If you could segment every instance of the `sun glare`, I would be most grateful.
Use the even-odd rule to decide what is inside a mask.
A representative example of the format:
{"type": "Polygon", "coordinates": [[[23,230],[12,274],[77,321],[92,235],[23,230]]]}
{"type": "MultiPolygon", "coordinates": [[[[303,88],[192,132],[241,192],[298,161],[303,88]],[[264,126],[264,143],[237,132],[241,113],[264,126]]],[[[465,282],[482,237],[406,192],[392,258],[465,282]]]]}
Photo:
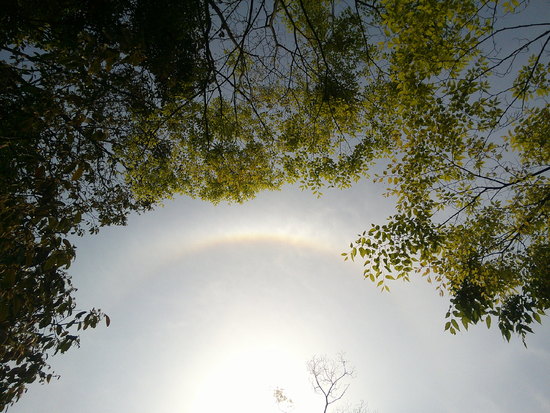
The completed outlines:
{"type": "MultiPolygon", "coordinates": [[[[287,396],[295,401],[295,411],[309,411],[307,407],[317,400],[311,388],[305,362],[311,357],[311,343],[316,341],[306,332],[281,321],[277,313],[280,304],[261,304],[257,307],[247,301],[247,295],[236,294],[243,300],[236,299],[232,291],[219,291],[221,283],[215,291],[204,290],[211,310],[220,306],[220,310],[215,333],[206,335],[204,345],[192,358],[192,366],[185,367],[194,372],[192,381],[181,383],[175,394],[182,394],[176,410],[181,412],[204,413],[234,412],[243,413],[280,413],[274,397],[275,388],[283,388],[287,396]]],[[[258,251],[265,251],[266,245],[273,243],[288,247],[291,254],[301,250],[304,254],[338,255],[339,250],[332,246],[330,234],[322,232],[323,225],[312,226],[307,223],[276,217],[270,220],[234,221],[217,226],[212,222],[210,228],[201,228],[201,234],[180,233],[163,239],[168,260],[176,263],[215,249],[218,258],[236,245],[258,245],[258,251]]],[[[220,274],[232,271],[225,266],[220,274]]],[[[271,299],[271,294],[264,294],[262,299],[271,299]]],[[[243,268],[235,268],[241,276],[243,268]]],[[[257,299],[251,290],[251,299],[257,299]]]]}
{"type": "MultiPolygon", "coordinates": [[[[209,364],[203,371],[196,383],[196,392],[192,397],[193,401],[188,411],[198,413],[238,412],[243,413],[264,413],[279,412],[273,394],[276,388],[286,388],[290,396],[301,399],[308,397],[307,393],[301,394],[307,387],[308,381],[304,366],[304,358],[289,351],[279,343],[263,343],[253,342],[248,345],[239,344],[230,349],[224,348],[224,343],[219,343],[220,347],[217,354],[209,354],[209,364]]],[[[241,341],[247,341],[244,336],[241,341]]]]}

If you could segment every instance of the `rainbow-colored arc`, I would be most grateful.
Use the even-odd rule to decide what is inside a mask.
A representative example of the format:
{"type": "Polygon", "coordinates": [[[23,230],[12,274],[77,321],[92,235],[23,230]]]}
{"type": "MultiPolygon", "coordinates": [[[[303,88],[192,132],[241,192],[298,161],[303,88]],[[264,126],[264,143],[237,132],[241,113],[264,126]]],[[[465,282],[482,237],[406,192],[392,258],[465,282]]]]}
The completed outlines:
{"type": "Polygon", "coordinates": [[[307,236],[303,234],[292,234],[280,231],[273,231],[271,232],[260,230],[254,231],[235,231],[218,234],[214,236],[205,237],[190,244],[184,248],[183,255],[198,253],[209,248],[232,245],[245,244],[278,244],[318,252],[324,254],[333,254],[338,253],[339,249],[335,246],[326,241],[314,236],[307,236]]]}
{"type": "MultiPolygon", "coordinates": [[[[160,238],[150,239],[150,243],[144,244],[132,251],[132,255],[136,258],[130,263],[136,270],[120,269],[119,273],[131,273],[134,280],[137,272],[145,276],[158,273],[160,267],[168,267],[185,258],[189,258],[207,252],[237,246],[274,246],[282,248],[289,247],[301,252],[319,254],[339,260],[341,251],[344,244],[319,231],[312,231],[304,226],[295,225],[279,226],[266,224],[251,228],[237,223],[223,228],[212,229],[212,227],[186,233],[180,230],[168,234],[164,233],[160,238]]],[[[126,259],[124,265],[129,263],[126,259]]]]}

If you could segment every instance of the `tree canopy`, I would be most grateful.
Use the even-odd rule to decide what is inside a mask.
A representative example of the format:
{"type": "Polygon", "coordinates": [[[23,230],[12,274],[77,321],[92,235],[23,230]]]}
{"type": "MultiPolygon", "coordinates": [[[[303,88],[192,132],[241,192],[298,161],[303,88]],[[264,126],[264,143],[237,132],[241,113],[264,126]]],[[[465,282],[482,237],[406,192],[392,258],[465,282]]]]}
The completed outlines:
{"type": "Polygon", "coordinates": [[[96,326],[103,314],[97,310],[77,311],[73,296],[74,289],[67,271],[76,253],[69,236],[82,235],[86,228],[95,233],[101,225],[124,224],[129,212],[148,210],[151,203],[134,197],[124,178],[125,161],[116,155],[131,133],[139,127],[140,117],[146,116],[174,93],[193,94],[202,81],[200,72],[203,25],[201,10],[190,2],[165,2],[165,7],[158,8],[156,1],[63,1],[45,2],[27,1],[6,3],[0,18],[1,60],[0,133],[0,411],[19,398],[28,384],[36,380],[50,381],[52,374],[47,367],[47,354],[63,352],[78,344],[77,330],[96,326]]]}
{"type": "Polygon", "coordinates": [[[429,1],[310,1],[302,0],[255,4],[227,2],[225,8],[216,11],[221,30],[227,33],[219,59],[232,62],[231,73],[215,84],[220,88],[219,103],[228,93],[236,107],[244,105],[262,130],[235,111],[235,122],[253,127],[251,137],[267,148],[275,147],[275,165],[286,181],[298,181],[317,192],[324,185],[347,187],[360,177],[369,176],[388,185],[387,195],[396,198],[396,213],[383,225],[375,224],[357,238],[346,258],[361,259],[365,266],[364,275],[386,291],[392,279],[408,280],[416,273],[423,275],[442,293],[449,293],[451,303],[445,327],[452,333],[479,322],[496,323],[508,341],[515,332],[523,339],[548,308],[550,295],[549,262],[549,159],[549,61],[550,22],[532,12],[530,2],[429,1]]]}
{"type": "Polygon", "coordinates": [[[536,5],[526,1],[348,0],[114,0],[58,0],[43,2],[28,0],[8,3],[0,18],[0,360],[0,410],[20,397],[29,382],[51,379],[46,362],[48,354],[66,351],[79,342],[74,329],[97,325],[102,316],[101,311],[77,312],[67,268],[76,255],[70,236],[96,231],[103,225],[124,224],[128,213],[145,211],[169,196],[183,194],[211,201],[245,201],[261,190],[277,189],[286,182],[298,182],[318,193],[324,185],[345,188],[365,176],[388,184],[388,195],[396,198],[396,211],[384,225],[375,224],[356,239],[346,257],[363,260],[366,276],[384,290],[393,279],[407,280],[418,273],[451,297],[446,328],[452,333],[477,322],[496,323],[507,340],[514,332],[524,338],[550,305],[549,185],[550,157],[549,59],[550,21],[531,11],[536,5]]]}

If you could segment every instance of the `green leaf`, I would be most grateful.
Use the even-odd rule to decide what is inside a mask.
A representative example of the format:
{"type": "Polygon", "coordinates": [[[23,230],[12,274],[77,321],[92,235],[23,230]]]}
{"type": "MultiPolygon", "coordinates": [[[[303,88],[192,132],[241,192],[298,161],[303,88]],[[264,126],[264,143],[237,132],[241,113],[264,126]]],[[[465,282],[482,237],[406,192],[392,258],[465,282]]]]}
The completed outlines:
{"type": "Polygon", "coordinates": [[[79,166],[72,175],[71,180],[76,181],[80,179],[84,171],[84,169],[80,164],[79,166]]]}
{"type": "Polygon", "coordinates": [[[73,342],[69,339],[67,339],[62,342],[62,343],[58,345],[57,350],[61,352],[61,353],[65,353],[71,346],[73,342]]]}
{"type": "Polygon", "coordinates": [[[452,319],[451,322],[453,326],[456,330],[460,330],[459,327],[459,326],[456,320],[454,319],[452,319]]]}
{"type": "Polygon", "coordinates": [[[503,336],[505,337],[508,342],[509,342],[511,338],[511,334],[510,330],[504,330],[503,332],[503,336]]]}

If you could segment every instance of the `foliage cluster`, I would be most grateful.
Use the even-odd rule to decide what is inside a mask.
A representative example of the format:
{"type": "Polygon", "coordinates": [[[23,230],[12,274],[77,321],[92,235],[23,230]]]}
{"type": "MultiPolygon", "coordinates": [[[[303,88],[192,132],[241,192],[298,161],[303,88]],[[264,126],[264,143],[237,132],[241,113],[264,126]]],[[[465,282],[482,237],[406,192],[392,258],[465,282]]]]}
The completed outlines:
{"type": "MultiPolygon", "coordinates": [[[[218,27],[225,37],[211,36],[210,43],[219,46],[220,53],[211,47],[209,54],[226,69],[214,73],[211,94],[204,94],[206,104],[233,118],[230,141],[245,148],[253,143],[268,158],[267,167],[282,181],[298,182],[318,193],[325,184],[342,188],[374,172],[376,180],[388,184],[388,195],[396,198],[396,212],[385,225],[375,225],[356,240],[346,257],[363,259],[365,276],[387,291],[391,279],[409,280],[412,274],[422,274],[442,292],[451,295],[446,329],[453,333],[470,325],[495,319],[505,339],[516,333],[523,339],[548,308],[549,171],[550,167],[548,87],[550,23],[535,15],[529,2],[433,1],[332,1],[279,1],[252,3],[229,0],[213,7],[212,27],[218,27]]],[[[228,136],[209,132],[207,140],[227,140],[228,136]]]]}
{"type": "Polygon", "coordinates": [[[95,233],[103,225],[124,224],[129,212],[150,209],[150,203],[135,198],[122,175],[125,161],[117,157],[118,147],[126,145],[128,135],[139,126],[139,119],[160,105],[174,88],[181,94],[190,93],[200,82],[200,67],[203,24],[199,8],[191,7],[191,2],[168,2],[159,9],[152,1],[86,1],[56,0],[46,2],[28,1],[5,3],[0,19],[1,60],[0,65],[0,405],[0,411],[21,396],[28,384],[36,380],[50,381],[52,375],[47,366],[48,354],[63,353],[79,343],[77,330],[95,326],[104,316],[99,310],[77,311],[73,288],[67,270],[75,256],[74,235],[82,235],[86,228],[95,233]],[[159,25],[162,20],[170,21],[169,16],[173,16],[173,26],[159,25]]]}
{"type": "Polygon", "coordinates": [[[396,198],[396,213],[383,225],[374,225],[358,237],[347,256],[365,263],[365,276],[386,290],[389,281],[421,274],[451,297],[446,328],[453,333],[472,324],[494,320],[507,340],[514,332],[524,338],[550,305],[549,253],[550,171],[549,51],[550,23],[533,14],[530,3],[465,0],[261,0],[256,2],[241,0],[53,0],[45,3],[27,0],[8,3],[0,18],[0,340],[0,410],[20,397],[29,382],[50,379],[46,361],[50,353],[64,352],[79,342],[73,328],[95,326],[103,316],[100,311],[77,312],[67,270],[76,253],[71,237],[105,225],[124,224],[128,213],[144,211],[173,194],[184,194],[212,201],[244,201],[262,190],[279,188],[284,182],[298,182],[318,193],[325,184],[343,188],[370,174],[388,185],[388,195],[396,198]]]}

